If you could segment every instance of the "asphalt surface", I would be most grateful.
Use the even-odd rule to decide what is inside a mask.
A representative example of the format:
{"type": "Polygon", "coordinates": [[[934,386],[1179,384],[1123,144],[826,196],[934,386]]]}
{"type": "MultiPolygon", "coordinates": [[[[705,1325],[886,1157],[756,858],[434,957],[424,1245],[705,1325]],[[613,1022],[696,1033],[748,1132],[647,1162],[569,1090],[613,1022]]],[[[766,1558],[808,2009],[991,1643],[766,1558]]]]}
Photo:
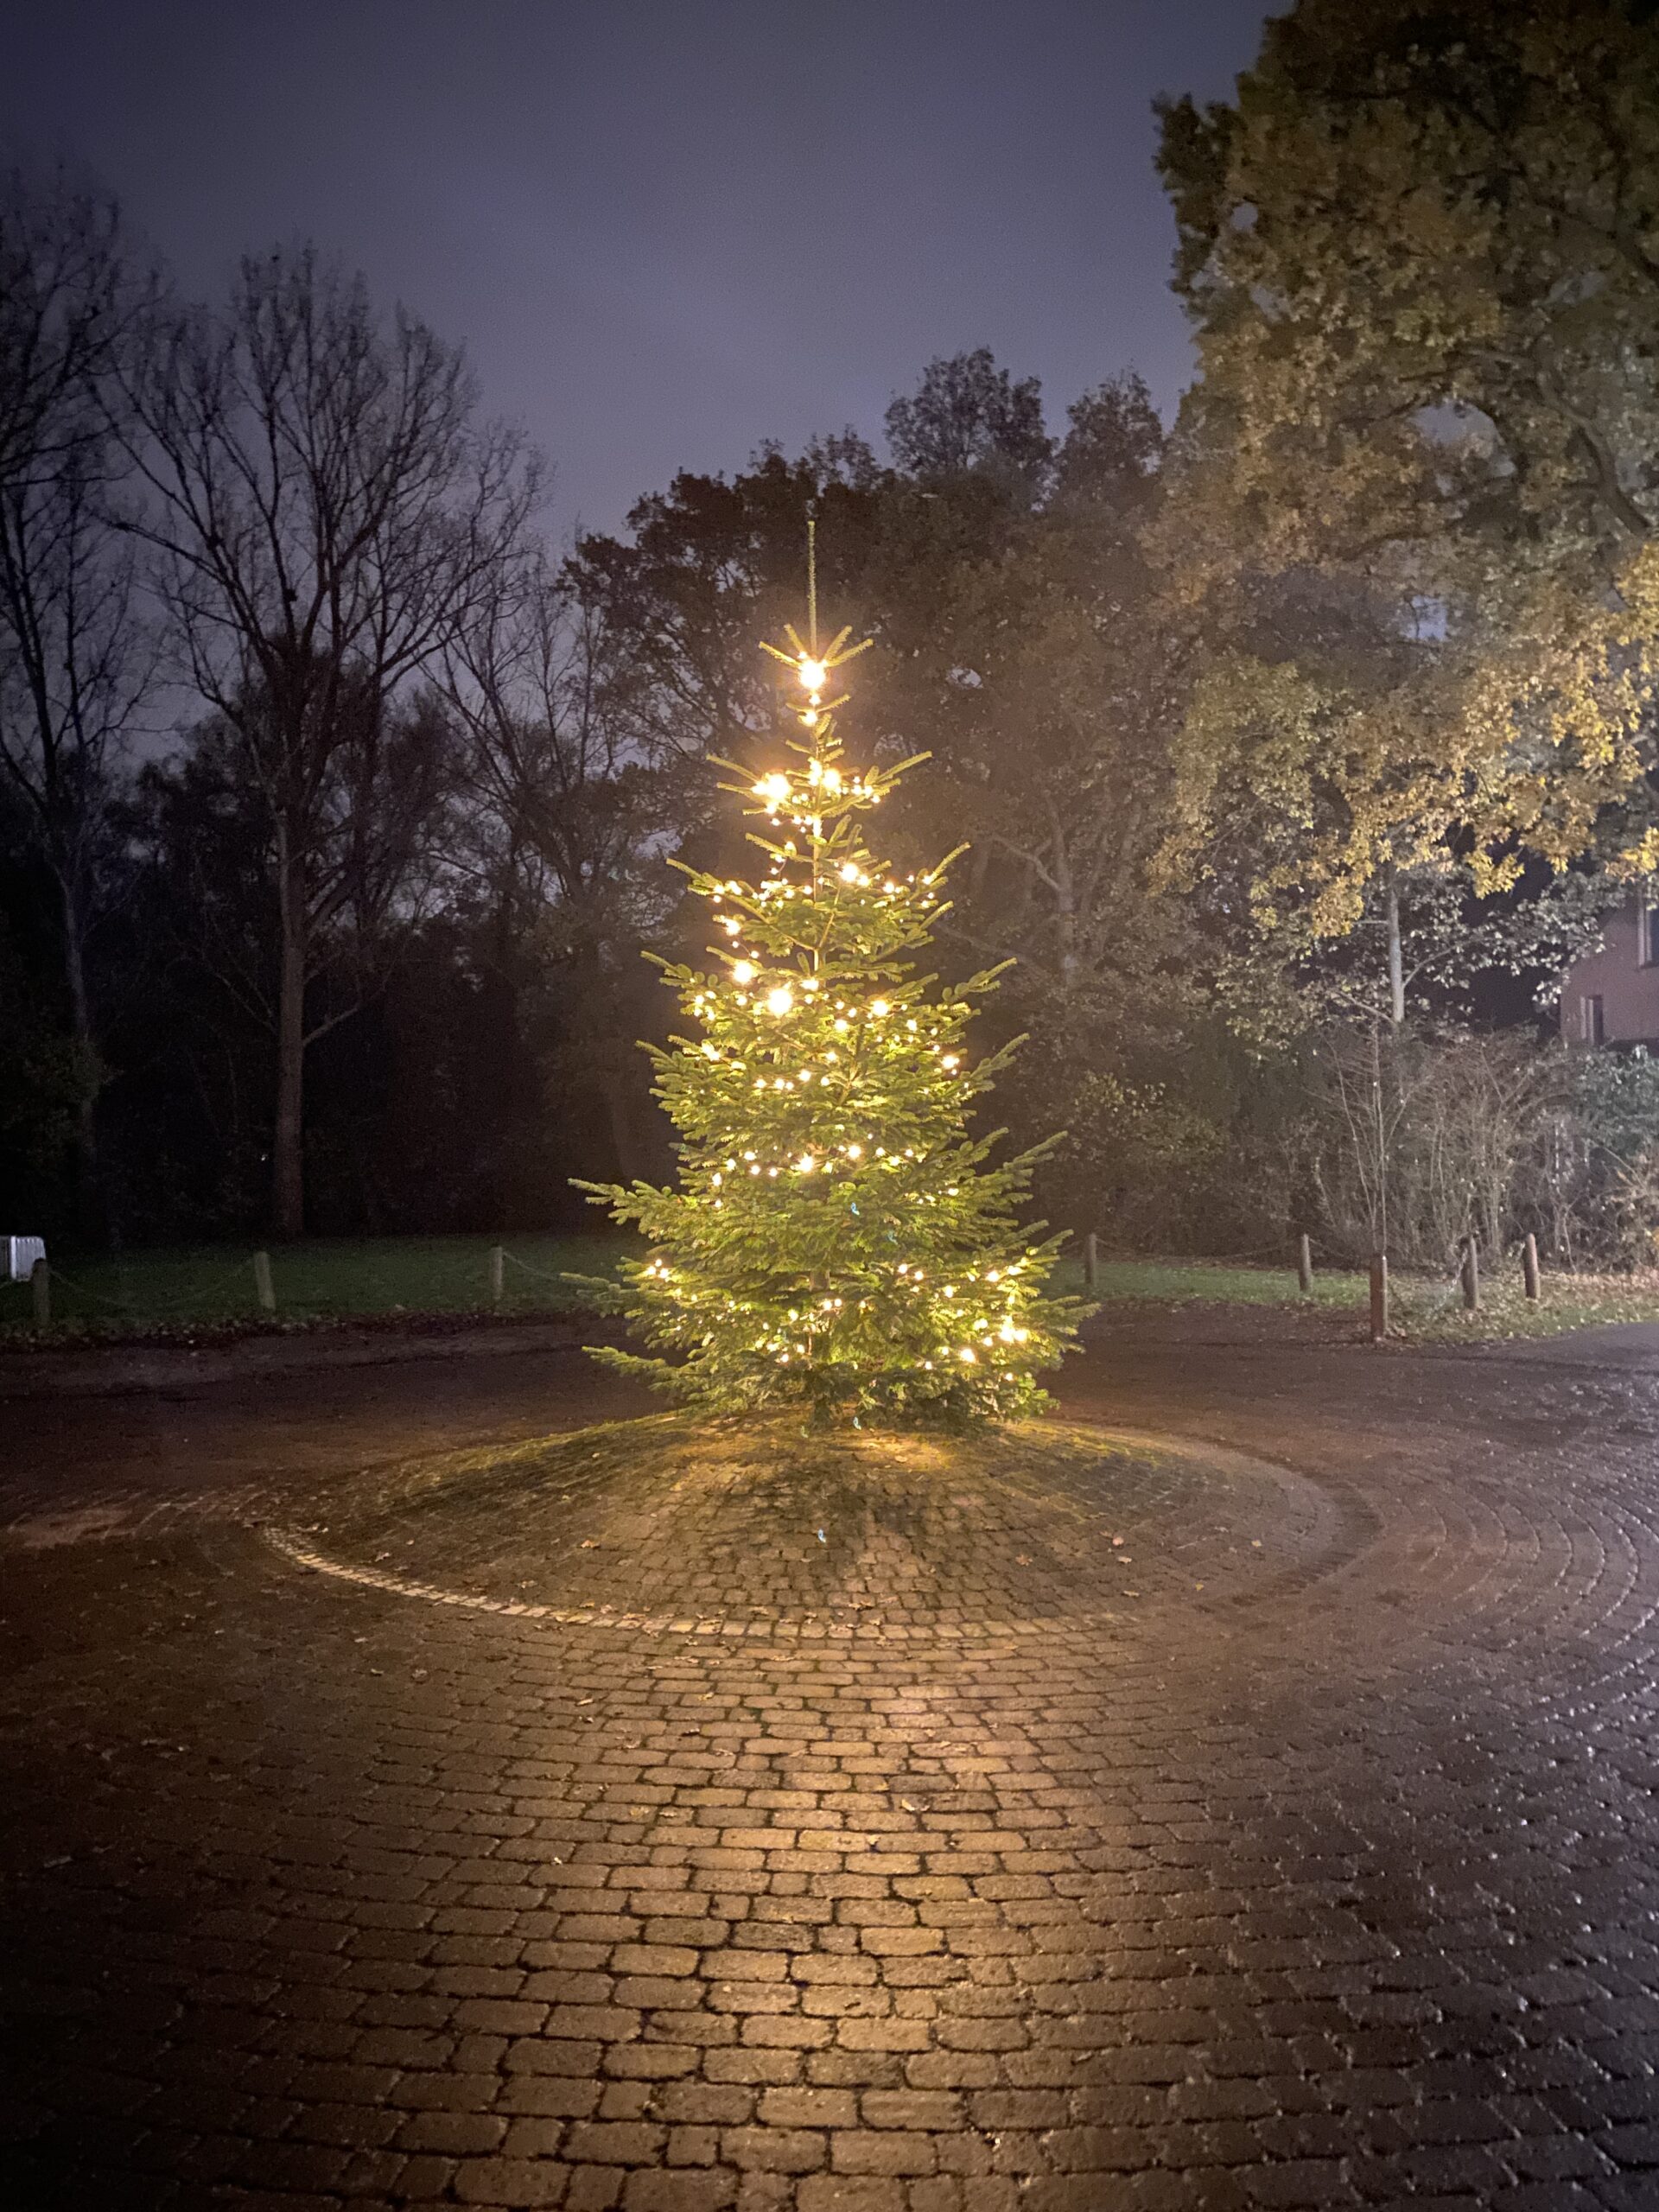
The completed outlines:
{"type": "Polygon", "coordinates": [[[543,1539],[503,1491],[452,1528],[397,1506],[402,1462],[634,1411],[639,1402],[564,1351],[1,1406],[0,1968],[11,2059],[0,2082],[0,2205],[14,2208],[538,2206],[645,2212],[1001,2212],[1276,2206],[1659,2207],[1659,1334],[1465,1354],[1349,1345],[1280,1315],[1192,1312],[1118,1324],[1069,1376],[1067,1410],[1140,1439],[1065,1504],[958,1490],[917,1511],[877,1495],[817,1497],[748,1481],[689,1505],[573,1485],[570,1562],[519,1598],[543,1539]]]}

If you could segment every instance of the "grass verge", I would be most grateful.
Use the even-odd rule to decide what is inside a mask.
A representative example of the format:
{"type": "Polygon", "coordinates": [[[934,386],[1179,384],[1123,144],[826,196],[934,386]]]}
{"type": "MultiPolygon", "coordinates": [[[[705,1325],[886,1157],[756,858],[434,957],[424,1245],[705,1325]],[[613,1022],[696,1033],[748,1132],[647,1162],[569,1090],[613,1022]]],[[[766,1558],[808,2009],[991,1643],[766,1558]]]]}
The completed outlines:
{"type": "MultiPolygon", "coordinates": [[[[1391,1333],[1410,1342],[1474,1342],[1549,1336],[1599,1325],[1659,1321],[1659,1269],[1616,1275],[1544,1271],[1539,1301],[1525,1299],[1518,1255],[1483,1278],[1481,1306],[1474,1313],[1465,1311],[1456,1275],[1391,1272],[1391,1333]]],[[[1365,1326],[1369,1312],[1368,1275],[1354,1271],[1319,1271],[1311,1300],[1301,1298],[1294,1269],[1198,1261],[1102,1261],[1093,1295],[1103,1302],[1208,1302],[1289,1306],[1332,1314],[1351,1313],[1357,1327],[1365,1326]]],[[[1059,1287],[1084,1294],[1082,1262],[1068,1259],[1058,1272],[1059,1287]]]]}
{"type": "MultiPolygon", "coordinates": [[[[0,1347],[16,1349],[85,1343],[222,1341],[248,1334],[345,1325],[435,1329],[470,1322],[579,1313],[586,1300],[565,1274],[609,1275],[628,1247],[615,1238],[524,1235],[507,1240],[502,1301],[491,1301],[490,1238],[465,1236],[321,1240],[270,1250],[276,1316],[259,1308],[251,1245],[184,1247],[111,1255],[77,1255],[52,1269],[53,1327],[45,1335],[35,1329],[30,1286],[0,1284],[0,1347]]],[[[1545,1272],[1541,1301],[1523,1299],[1518,1262],[1507,1261],[1484,1281],[1481,1311],[1465,1313],[1455,1279],[1396,1272],[1391,1288],[1394,1332],[1405,1340],[1462,1342],[1548,1335],[1599,1324],[1659,1320],[1659,1270],[1616,1276],[1545,1272]]],[[[1103,1303],[1281,1305],[1364,1325],[1369,1284],[1361,1272],[1320,1270],[1306,1301],[1292,1269],[1206,1261],[1114,1259],[1101,1262],[1093,1294],[1103,1303]]],[[[1081,1294],[1084,1287],[1081,1260],[1065,1259],[1056,1272],[1056,1287],[1081,1294]]]]}
{"type": "Polygon", "coordinates": [[[73,1255],[52,1266],[52,1328],[44,1337],[34,1327],[31,1286],[0,1284],[0,1343],[29,1344],[236,1336],[263,1329],[305,1328],[347,1321],[412,1323],[421,1319],[531,1316],[581,1311],[587,1301],[581,1291],[561,1278],[567,1273],[609,1275],[626,1247],[613,1238],[525,1235],[506,1242],[502,1301],[492,1303],[490,1256],[493,1238],[458,1236],[316,1241],[270,1250],[276,1316],[262,1312],[256,1286],[252,1245],[186,1247],[113,1255],[73,1255]]]}

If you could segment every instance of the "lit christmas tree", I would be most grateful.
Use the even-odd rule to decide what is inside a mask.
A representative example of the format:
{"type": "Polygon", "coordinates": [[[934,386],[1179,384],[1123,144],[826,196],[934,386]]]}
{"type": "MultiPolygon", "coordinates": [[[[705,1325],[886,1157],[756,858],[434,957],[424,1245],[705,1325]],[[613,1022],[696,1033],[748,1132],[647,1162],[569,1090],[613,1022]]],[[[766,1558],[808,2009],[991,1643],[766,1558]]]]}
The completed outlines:
{"type": "Polygon", "coordinates": [[[766,879],[756,885],[688,870],[692,893],[708,902],[719,938],[709,970],[664,963],[664,977],[700,1033],[655,1052],[658,1095],[680,1135],[677,1187],[581,1185],[648,1239],[650,1256],[626,1262],[605,1301],[670,1360],[601,1349],[595,1356],[697,1406],[725,1412],[794,1401],[822,1418],[873,1415],[965,1421],[1030,1413],[1046,1401],[1033,1377],[1061,1358],[1086,1306],[1043,1292],[1064,1235],[1033,1245],[1016,1215],[1042,1147],[996,1166],[986,1163],[1000,1135],[970,1135],[966,1114],[1014,1048],[971,1065],[964,1033],[997,969],[951,989],[916,974],[912,960],[944,914],[943,868],[901,877],[864,845],[863,820],[920,756],[890,770],[848,766],[825,694],[834,671],[855,656],[845,631],[820,653],[813,620],[806,645],[789,628],[789,652],[767,645],[804,691],[791,764],[760,776],[727,786],[772,834],[749,837],[769,858],[766,879]]]}

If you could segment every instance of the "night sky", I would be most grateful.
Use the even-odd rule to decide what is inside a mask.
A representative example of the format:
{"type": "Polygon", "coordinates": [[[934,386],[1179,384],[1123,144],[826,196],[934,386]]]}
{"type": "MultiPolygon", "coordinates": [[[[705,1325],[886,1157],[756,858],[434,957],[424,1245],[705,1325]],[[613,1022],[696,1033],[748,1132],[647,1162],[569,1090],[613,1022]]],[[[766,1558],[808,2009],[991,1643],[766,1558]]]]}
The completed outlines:
{"type": "Polygon", "coordinates": [[[470,350],[489,409],[519,418],[556,464],[551,530],[616,525],[632,499],[682,467],[732,469],[766,436],[791,446],[849,423],[875,436],[885,405],[936,355],[987,343],[1014,372],[1040,375],[1055,419],[1080,389],[1136,366],[1167,409],[1188,373],[1182,319],[1166,289],[1172,227],[1153,168],[1152,98],[1163,90],[1222,96],[1256,49],[1261,0],[46,0],[8,13],[0,69],[0,136],[8,154],[68,157],[97,173],[193,291],[214,289],[240,250],[310,236],[470,350]]]}

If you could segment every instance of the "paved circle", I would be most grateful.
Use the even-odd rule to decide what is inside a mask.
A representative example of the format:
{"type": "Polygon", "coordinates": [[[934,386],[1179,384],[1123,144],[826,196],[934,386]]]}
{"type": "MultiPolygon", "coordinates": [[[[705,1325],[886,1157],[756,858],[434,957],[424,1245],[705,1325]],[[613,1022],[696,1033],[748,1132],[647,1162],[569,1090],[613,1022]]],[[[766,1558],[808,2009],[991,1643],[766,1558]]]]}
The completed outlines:
{"type": "Polygon", "coordinates": [[[265,1528],[267,1541],[297,1566],[413,1600],[566,1626],[872,1644],[1047,1633],[1072,1620],[1107,1630],[1121,1614],[1192,1592],[1255,1599],[1329,1562],[1348,1522],[1316,1483],[1240,1453],[1049,1420],[974,1440],[875,1433],[810,1438],[788,1419],[711,1423],[658,1415],[512,1447],[464,1451],[395,1467],[330,1503],[327,1522],[265,1528]]]}
{"type": "Polygon", "coordinates": [[[251,1480],[240,1446],[228,1512],[177,1491],[153,1511],[118,1443],[18,1522],[4,1555],[7,2007],[23,2055],[3,2091],[9,2205],[383,2208],[432,2203],[740,2212],[1059,2212],[1058,2208],[1398,2204],[1627,2208],[1659,2202],[1655,1601],[1659,1596],[1655,1376],[1647,1372],[1262,1342],[1221,1319],[1103,1343],[1075,1389],[1077,1410],[1294,1469],[1249,1490],[1223,1573],[1173,1571],[1203,1501],[1183,1476],[1164,1521],[1143,1519],[1106,1595],[949,1636],[835,1630],[794,1603],[702,1630],[588,1617],[578,1626],[426,1602],[296,1567],[246,1522],[276,1519],[322,1555],[351,1502],[315,1465],[251,1480]]]}

